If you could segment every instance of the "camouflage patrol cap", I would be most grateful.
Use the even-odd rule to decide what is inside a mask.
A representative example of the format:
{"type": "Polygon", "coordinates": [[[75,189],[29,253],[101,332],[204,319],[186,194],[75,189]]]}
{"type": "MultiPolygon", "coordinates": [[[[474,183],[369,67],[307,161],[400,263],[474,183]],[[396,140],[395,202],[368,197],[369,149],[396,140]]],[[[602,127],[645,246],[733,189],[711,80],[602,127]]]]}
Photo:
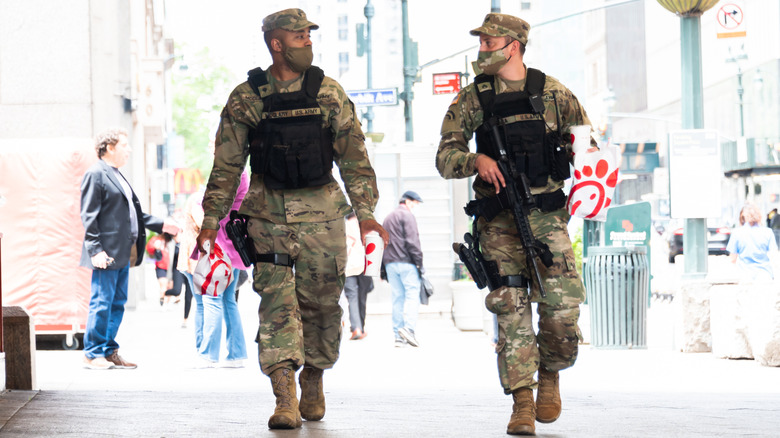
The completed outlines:
{"type": "Polygon", "coordinates": [[[262,32],[268,32],[279,28],[291,31],[300,31],[310,27],[313,31],[319,28],[318,25],[308,20],[304,11],[296,8],[291,8],[271,14],[264,18],[262,24],[262,32]]]}
{"type": "Polygon", "coordinates": [[[504,36],[508,36],[519,41],[522,45],[527,45],[528,35],[531,26],[525,21],[517,17],[511,15],[496,13],[490,13],[485,16],[482,26],[470,31],[470,35],[478,36],[480,33],[495,37],[504,36]]]}

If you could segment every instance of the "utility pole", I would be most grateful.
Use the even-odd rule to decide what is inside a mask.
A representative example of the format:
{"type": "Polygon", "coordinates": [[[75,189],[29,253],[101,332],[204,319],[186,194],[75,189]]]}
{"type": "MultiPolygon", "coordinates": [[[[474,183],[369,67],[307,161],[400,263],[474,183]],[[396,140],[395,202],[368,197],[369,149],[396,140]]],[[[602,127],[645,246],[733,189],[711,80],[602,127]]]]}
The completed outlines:
{"type": "MultiPolygon", "coordinates": [[[[703,96],[701,50],[701,32],[700,15],[681,17],[682,94],[682,129],[700,129],[704,128],[703,117],[703,96]]],[[[686,250],[684,270],[686,276],[691,279],[701,279],[705,277],[708,271],[707,259],[708,251],[706,218],[686,218],[684,222],[683,246],[686,250]]]]}
{"type": "Polygon", "coordinates": [[[404,112],[406,131],[406,141],[410,142],[413,141],[412,102],[414,97],[413,90],[413,85],[417,76],[418,71],[417,48],[417,43],[413,41],[409,38],[408,18],[408,0],[402,0],[402,24],[403,46],[404,66],[403,70],[404,78],[404,90],[401,96],[405,104],[404,112]]]}
{"type": "MultiPolygon", "coordinates": [[[[742,81],[742,73],[740,61],[747,59],[747,54],[743,52],[725,59],[727,63],[734,63],[737,67],[737,89],[739,108],[739,126],[740,130],[739,133],[740,137],[745,137],[744,126],[744,118],[743,101],[744,89],[742,81]]],[[[728,52],[731,52],[730,48],[728,52]]]]}
{"type": "MultiPolygon", "coordinates": [[[[682,86],[681,100],[682,122],[682,129],[700,129],[704,128],[703,109],[703,97],[701,47],[701,15],[716,4],[718,0],[703,0],[696,3],[682,3],[671,0],[657,0],[663,7],[680,16],[681,62],[682,86]]],[[[695,280],[705,279],[708,271],[707,262],[708,250],[706,218],[686,218],[684,222],[683,245],[685,252],[684,278],[695,280]]]]}
{"type": "MultiPolygon", "coordinates": [[[[367,58],[367,89],[372,89],[372,41],[371,20],[374,15],[374,8],[370,0],[368,0],[364,9],[364,14],[366,18],[366,47],[365,47],[367,58]]],[[[367,132],[373,132],[373,118],[374,120],[373,106],[368,106],[365,115],[367,122],[367,132]]]]}

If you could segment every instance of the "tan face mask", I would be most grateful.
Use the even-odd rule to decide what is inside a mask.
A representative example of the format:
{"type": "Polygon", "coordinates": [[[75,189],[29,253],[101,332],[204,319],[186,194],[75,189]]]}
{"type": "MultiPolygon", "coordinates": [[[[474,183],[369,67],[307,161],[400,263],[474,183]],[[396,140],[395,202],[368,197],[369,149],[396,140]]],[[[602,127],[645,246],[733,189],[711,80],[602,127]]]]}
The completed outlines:
{"type": "Polygon", "coordinates": [[[503,51],[513,41],[511,41],[500,49],[493,51],[480,51],[475,65],[483,72],[488,75],[495,75],[509,60],[505,55],[503,51]]]}
{"type": "Polygon", "coordinates": [[[284,58],[288,63],[291,69],[296,72],[301,73],[305,72],[312,65],[313,57],[312,46],[305,46],[303,47],[284,47],[283,54],[284,58]]]}

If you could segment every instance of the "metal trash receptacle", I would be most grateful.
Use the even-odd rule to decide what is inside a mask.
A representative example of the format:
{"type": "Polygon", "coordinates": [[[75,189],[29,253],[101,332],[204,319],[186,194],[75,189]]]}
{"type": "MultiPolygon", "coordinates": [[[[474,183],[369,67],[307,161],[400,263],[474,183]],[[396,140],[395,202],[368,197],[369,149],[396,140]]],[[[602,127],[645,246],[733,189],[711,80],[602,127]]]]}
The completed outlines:
{"type": "Polygon", "coordinates": [[[649,282],[649,266],[647,256],[647,248],[643,246],[611,247],[589,247],[587,265],[584,273],[591,319],[591,345],[596,348],[647,348],[647,301],[649,282]]]}

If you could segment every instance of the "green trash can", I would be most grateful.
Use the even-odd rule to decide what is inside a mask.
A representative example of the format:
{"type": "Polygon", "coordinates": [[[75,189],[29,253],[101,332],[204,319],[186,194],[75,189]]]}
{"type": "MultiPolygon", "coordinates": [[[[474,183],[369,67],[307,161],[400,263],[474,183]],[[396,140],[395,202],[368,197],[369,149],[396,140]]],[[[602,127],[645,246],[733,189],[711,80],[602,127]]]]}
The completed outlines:
{"type": "Polygon", "coordinates": [[[649,268],[647,256],[647,248],[642,246],[611,247],[588,247],[587,267],[584,272],[591,320],[591,345],[596,348],[646,348],[647,318],[647,301],[649,282],[649,268]]]}

